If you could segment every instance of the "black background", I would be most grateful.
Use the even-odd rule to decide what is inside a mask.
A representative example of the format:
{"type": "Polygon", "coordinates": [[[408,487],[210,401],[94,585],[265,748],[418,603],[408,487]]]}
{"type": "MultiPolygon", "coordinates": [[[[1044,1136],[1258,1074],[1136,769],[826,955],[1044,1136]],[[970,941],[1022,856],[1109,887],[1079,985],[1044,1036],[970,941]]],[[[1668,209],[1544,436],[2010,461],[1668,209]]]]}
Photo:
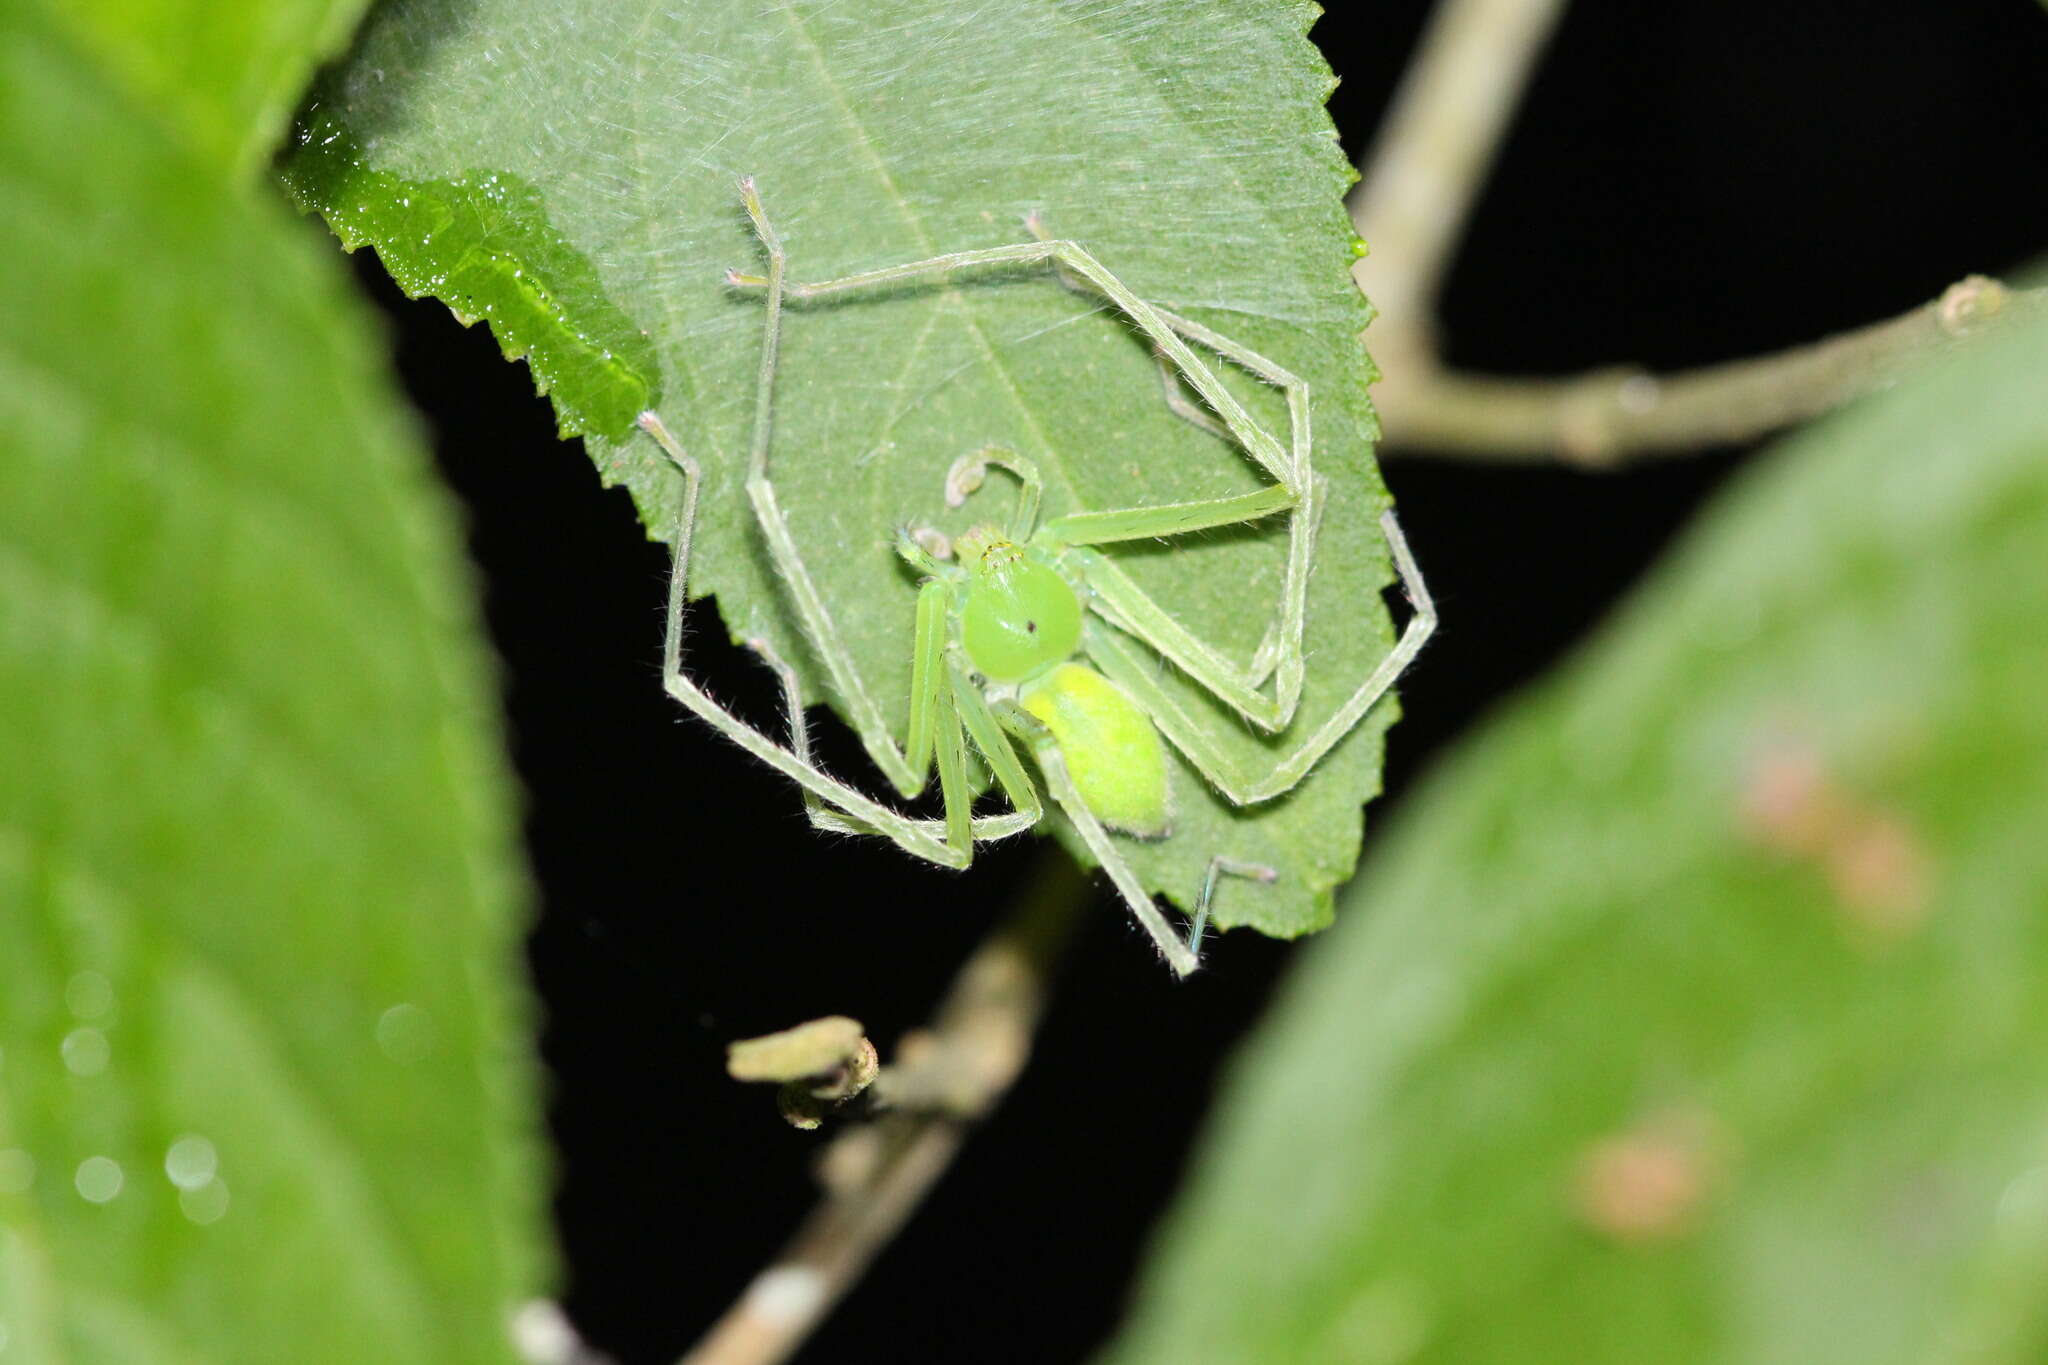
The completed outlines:
{"type": "MultiPolygon", "coordinates": [[[[964,876],[927,868],[885,846],[813,836],[789,787],[686,718],[659,690],[658,659],[667,558],[575,449],[554,441],[551,411],[481,329],[463,331],[439,304],[403,301],[365,252],[361,272],[392,319],[407,386],[436,428],[443,470],[467,502],[505,688],[544,915],[532,943],[559,1165],[556,1207],[571,1314],[590,1341],[625,1365],[674,1360],[782,1243],[813,1198],[806,1166],[820,1139],[781,1126],[767,1094],[723,1079],[724,1043],[829,1011],[859,1016],[884,1048],[918,1022],[1031,864],[1028,846],[989,852],[964,876]]],[[[1723,360],[1797,342],[1913,307],[1968,271],[2004,272],[2048,244],[2048,14],[2033,0],[1580,1],[1555,37],[1478,207],[1442,300],[1442,339],[1454,363],[1505,372],[1557,373],[1628,360],[1663,368],[1723,360]]],[[[1077,943],[1030,1070],[909,1227],[800,1358],[805,1361],[1080,1361],[1113,1329],[1153,1222],[1173,1194],[1229,1046],[1257,1019],[1296,948],[1238,933],[1212,942],[1206,971],[1176,985],[1107,900],[1077,943]]],[[[1573,645],[1745,456],[1721,451],[1624,474],[1595,475],[1391,459],[1386,473],[1444,612],[1445,630],[1406,681],[1379,821],[1444,745],[1573,645]]],[[[1421,31],[1426,2],[1332,3],[1313,35],[1344,82],[1331,106],[1347,149],[1363,150],[1421,31]]],[[[761,672],[705,627],[692,637],[697,672],[752,715],[773,715],[761,672]]],[[[840,771],[866,770],[842,734],[827,752],[840,771]]]]}

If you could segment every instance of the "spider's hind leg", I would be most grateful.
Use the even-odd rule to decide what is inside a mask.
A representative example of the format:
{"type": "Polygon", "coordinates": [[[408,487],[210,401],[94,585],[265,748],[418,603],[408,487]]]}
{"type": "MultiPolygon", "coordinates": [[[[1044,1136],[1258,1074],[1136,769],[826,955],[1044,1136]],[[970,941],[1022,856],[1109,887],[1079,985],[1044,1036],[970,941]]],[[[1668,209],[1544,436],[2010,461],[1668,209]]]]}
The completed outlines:
{"type": "MultiPolygon", "coordinates": [[[[800,681],[793,668],[782,659],[765,636],[754,632],[743,642],[777,677],[783,696],[790,746],[799,761],[815,768],[807,712],[802,699],[800,681]]],[[[879,834],[877,830],[854,821],[841,812],[828,806],[807,787],[801,789],[804,808],[810,824],[817,829],[846,834],[879,834]]]]}
{"type": "Polygon", "coordinates": [[[1187,942],[1190,951],[1199,956],[1201,943],[1209,922],[1214,895],[1219,876],[1230,875],[1267,884],[1275,883],[1279,877],[1278,870],[1268,865],[1234,858],[1224,855],[1217,855],[1211,859],[1205,873],[1195,912],[1191,919],[1187,942]]]}
{"type": "MultiPolygon", "coordinates": [[[[819,768],[812,758],[794,673],[770,651],[766,655],[782,680],[786,702],[791,704],[791,748],[777,742],[715,701],[683,668],[684,615],[688,597],[688,571],[702,478],[698,467],[654,411],[643,412],[638,422],[682,475],[684,484],[678,511],[666,617],[663,664],[664,690],[733,743],[797,783],[821,807],[819,823],[826,827],[883,836],[913,855],[942,866],[962,868],[971,863],[975,830],[964,805],[949,794],[948,818],[942,823],[915,819],[888,808],[819,768]]],[[[989,836],[1016,832],[1018,816],[988,817],[989,836]]],[[[965,761],[956,717],[947,736],[955,752],[945,756],[965,761]]]]}
{"type": "Polygon", "coordinates": [[[766,275],[729,271],[725,279],[731,287],[762,290],[765,296],[762,341],[745,487],[772,563],[796,611],[807,642],[828,675],[850,721],[875,764],[902,797],[911,798],[923,790],[925,776],[888,727],[884,715],[801,552],[797,538],[779,499],[770,469],[776,379],[780,362],[780,339],[785,300],[813,300],[895,283],[940,280],[959,270],[1042,263],[1054,253],[1051,245],[1034,242],[966,251],[815,282],[799,282],[787,279],[787,252],[764,207],[752,177],[740,181],[741,197],[769,265],[766,275]]]}
{"type": "Polygon", "coordinates": [[[1013,702],[1003,704],[999,717],[1005,728],[1018,735],[1032,751],[1053,801],[1063,812],[1118,891],[1129,911],[1177,976],[1186,977],[1200,966],[1193,935],[1187,940],[1176,934],[1100,819],[1092,812],[1076,785],[1058,741],[1042,722],[1013,702]]]}

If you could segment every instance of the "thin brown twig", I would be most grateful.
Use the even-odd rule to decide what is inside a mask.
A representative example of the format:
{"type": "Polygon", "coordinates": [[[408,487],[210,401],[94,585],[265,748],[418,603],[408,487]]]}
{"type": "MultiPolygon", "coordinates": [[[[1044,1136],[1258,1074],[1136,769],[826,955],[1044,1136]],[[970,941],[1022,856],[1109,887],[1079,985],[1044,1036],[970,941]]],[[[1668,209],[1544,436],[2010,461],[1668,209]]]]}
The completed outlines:
{"type": "Polygon", "coordinates": [[[1905,370],[1988,325],[2048,309],[2048,290],[2015,291],[1983,276],[1969,276],[1934,300],[1899,317],[1772,354],[1661,376],[1627,364],[1562,379],[1472,375],[1442,365],[1435,345],[1434,308],[1441,280],[1538,52],[1562,12],[1563,0],[1442,0],[1350,200],[1353,222],[1373,248],[1353,274],[1381,315],[1367,338],[1384,377],[1375,391],[1390,453],[1525,462],[1555,460],[1592,468],[1749,440],[1812,417],[1891,383],[1905,370]]]}
{"type": "Polygon", "coordinates": [[[824,1153],[818,1166],[825,1196],[778,1255],[684,1359],[681,1365],[775,1365],[796,1350],[912,1214],[949,1165],[974,1121],[996,1104],[1023,1068],[1042,1009],[1046,979],[1090,896],[1089,883],[1063,851],[1052,846],[1043,853],[1022,902],[962,966],[929,1031],[903,1039],[896,1062],[874,1083],[877,1102],[891,1107],[877,1122],[847,1130],[824,1153]]]}
{"type": "Polygon", "coordinates": [[[1371,335],[1385,368],[1396,358],[1388,349],[1387,332],[1414,333],[1412,344],[1397,340],[1392,350],[1426,349],[1436,292],[1537,54],[1561,14],[1565,0],[1442,0],[1400,85],[1360,181],[1348,199],[1352,220],[1372,252],[1354,266],[1354,277],[1385,319],[1371,335]]]}
{"type": "Polygon", "coordinates": [[[1560,379],[1524,379],[1476,375],[1439,368],[1426,356],[1410,353],[1403,368],[1391,368],[1374,392],[1386,428],[1389,453],[1447,455],[1507,462],[1561,462],[1603,468],[1637,457],[1679,454],[1754,439],[1885,387],[1914,365],[1957,345],[1964,338],[2014,319],[2048,313],[2048,289],[2013,290],[1985,276],[1969,276],[1927,304],[1890,320],[1768,355],[1661,376],[1629,366],[1560,379]]]}

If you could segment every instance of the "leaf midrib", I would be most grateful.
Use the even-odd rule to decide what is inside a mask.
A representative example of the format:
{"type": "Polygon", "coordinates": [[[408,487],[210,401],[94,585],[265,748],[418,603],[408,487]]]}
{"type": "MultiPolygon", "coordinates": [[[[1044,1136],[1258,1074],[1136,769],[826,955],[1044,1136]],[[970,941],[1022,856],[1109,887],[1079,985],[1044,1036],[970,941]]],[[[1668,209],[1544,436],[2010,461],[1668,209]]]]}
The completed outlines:
{"type": "MultiPolygon", "coordinates": [[[[901,193],[877,149],[867,127],[846,98],[843,88],[830,69],[822,48],[806,28],[790,0],[783,0],[782,8],[792,32],[809,53],[822,82],[893,207],[921,245],[923,255],[929,257],[941,254],[924,222],[901,193]]],[[[949,276],[933,292],[953,300],[962,322],[981,351],[989,370],[1001,380],[1003,388],[1035,439],[1038,448],[1048,454],[1071,501],[1075,495],[1075,484],[1068,470],[1066,457],[1049,439],[1031,406],[1025,401],[1014,376],[993,347],[966,297],[949,276]]],[[[880,493],[871,486],[871,519],[884,511],[872,502],[880,493]]]]}

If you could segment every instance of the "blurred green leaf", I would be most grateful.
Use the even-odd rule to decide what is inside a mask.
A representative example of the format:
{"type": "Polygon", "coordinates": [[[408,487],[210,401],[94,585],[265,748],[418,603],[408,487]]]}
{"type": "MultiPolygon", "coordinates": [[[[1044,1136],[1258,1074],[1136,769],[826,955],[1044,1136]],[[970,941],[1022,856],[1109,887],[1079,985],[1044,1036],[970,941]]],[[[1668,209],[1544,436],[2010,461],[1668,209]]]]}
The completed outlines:
{"type": "Polygon", "coordinates": [[[1742,481],[1595,646],[1448,763],[1377,846],[1340,935],[1308,959],[1270,1025],[1239,1060],[1226,1110],[1113,1361],[1146,1362],[2033,1362],[2048,1357],[2048,413],[2048,328],[2016,330],[1794,441],[1742,481]]]}
{"type": "Polygon", "coordinates": [[[369,0],[68,0],[47,12],[91,53],[103,77],[120,86],[212,168],[249,181],[273,155],[317,65],[339,53],[369,0]]]}
{"type": "MultiPolygon", "coordinates": [[[[936,0],[699,3],[685,12],[647,0],[486,0],[456,9],[401,0],[380,9],[354,54],[307,115],[287,183],[351,245],[373,244],[402,286],[492,322],[509,354],[526,355],[567,432],[584,434],[604,476],[629,486],[655,534],[670,536],[679,480],[630,423],[641,404],[656,404],[708,472],[692,588],[714,593],[734,634],[765,634],[824,693],[741,491],[752,419],[762,300],[723,285],[724,269],[762,264],[733,182],[754,173],[804,280],[1022,239],[1027,212],[1089,247],[1142,296],[1191,316],[1286,365],[1313,384],[1317,466],[1334,484],[1310,605],[1311,679],[1288,748],[1346,698],[1390,644],[1371,412],[1343,191],[1352,177],[1322,106],[1333,80],[1302,33],[1317,11],[1295,0],[1132,0],[1081,7],[1034,0],[964,10],[936,0]]],[[[958,533],[1009,504],[1000,488],[956,512],[944,506],[941,480],[955,457],[990,442],[1018,447],[1047,466],[1050,513],[1240,493],[1263,481],[1237,450],[1169,415],[1149,352],[1113,317],[1037,269],[888,292],[789,313],[772,471],[811,573],[899,736],[907,719],[914,584],[888,547],[894,527],[916,521],[958,533]]],[[[1249,812],[1228,808],[1183,764],[1174,838],[1128,849],[1148,883],[1189,904],[1212,854],[1225,853],[1283,868],[1280,885],[1227,884],[1217,919],[1290,935],[1320,926],[1357,856],[1360,802],[1375,793],[1388,705],[1366,721],[1295,794],[1249,812]]],[[[1130,548],[1122,561],[1185,622],[1244,658],[1276,610],[1282,539],[1278,526],[1130,548]]],[[[1271,747],[1188,687],[1232,746],[1271,747]]],[[[1238,384],[1274,426],[1285,420],[1272,392],[1238,384]]]]}
{"type": "Polygon", "coordinates": [[[253,201],[143,109],[57,21],[19,4],[0,8],[0,295],[0,804],[0,1341],[0,1359],[41,1362],[452,1362],[508,1359],[507,1315],[539,1282],[541,1206],[526,1001],[517,987],[524,911],[510,795],[458,532],[342,274],[279,203],[253,201]]]}

